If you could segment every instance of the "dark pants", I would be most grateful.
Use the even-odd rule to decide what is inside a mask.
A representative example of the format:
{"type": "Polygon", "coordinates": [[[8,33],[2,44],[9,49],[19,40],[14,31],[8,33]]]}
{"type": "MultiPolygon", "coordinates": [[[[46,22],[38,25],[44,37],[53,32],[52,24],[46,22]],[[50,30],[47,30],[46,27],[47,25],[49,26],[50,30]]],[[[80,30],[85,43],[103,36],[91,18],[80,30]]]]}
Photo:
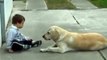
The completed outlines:
{"type": "Polygon", "coordinates": [[[13,40],[12,43],[12,48],[10,48],[14,51],[22,51],[24,48],[25,50],[24,46],[26,46],[26,49],[31,48],[29,46],[33,45],[32,44],[32,40],[25,40],[21,41],[13,40]]]}

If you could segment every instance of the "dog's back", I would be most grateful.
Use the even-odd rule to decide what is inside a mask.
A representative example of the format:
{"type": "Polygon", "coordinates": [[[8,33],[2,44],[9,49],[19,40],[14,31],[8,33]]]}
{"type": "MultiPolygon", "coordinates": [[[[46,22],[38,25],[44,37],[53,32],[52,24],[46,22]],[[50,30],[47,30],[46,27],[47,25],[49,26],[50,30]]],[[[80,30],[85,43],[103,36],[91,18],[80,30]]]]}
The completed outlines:
{"type": "Polygon", "coordinates": [[[96,50],[101,49],[107,46],[107,41],[105,37],[98,33],[84,33],[72,34],[72,31],[71,33],[72,38],[73,36],[74,41],[72,43],[73,48],[83,50],[96,50]]]}

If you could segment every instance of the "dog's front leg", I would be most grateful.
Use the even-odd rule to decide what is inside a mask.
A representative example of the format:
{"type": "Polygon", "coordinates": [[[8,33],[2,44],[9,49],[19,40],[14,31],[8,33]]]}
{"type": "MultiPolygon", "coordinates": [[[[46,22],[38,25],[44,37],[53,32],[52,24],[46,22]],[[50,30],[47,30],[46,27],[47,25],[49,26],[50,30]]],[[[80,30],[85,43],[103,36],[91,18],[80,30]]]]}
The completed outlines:
{"type": "Polygon", "coordinates": [[[65,52],[62,48],[58,47],[48,47],[44,49],[40,49],[41,52],[46,52],[50,51],[51,52],[55,52],[64,53],[65,52]]]}
{"type": "Polygon", "coordinates": [[[42,52],[50,51],[51,52],[56,52],[63,53],[67,51],[69,49],[66,49],[67,47],[65,43],[60,43],[56,46],[58,47],[51,46],[51,47],[44,48],[46,49],[41,49],[42,52]]]}
{"type": "Polygon", "coordinates": [[[66,51],[61,47],[50,47],[49,46],[48,51],[54,52],[63,53],[66,51]]]}
{"type": "Polygon", "coordinates": [[[46,47],[48,48],[44,48],[40,49],[41,52],[45,52],[49,51],[49,48],[52,47],[57,47],[57,46],[56,42],[55,44],[51,44],[53,45],[46,47]]]}

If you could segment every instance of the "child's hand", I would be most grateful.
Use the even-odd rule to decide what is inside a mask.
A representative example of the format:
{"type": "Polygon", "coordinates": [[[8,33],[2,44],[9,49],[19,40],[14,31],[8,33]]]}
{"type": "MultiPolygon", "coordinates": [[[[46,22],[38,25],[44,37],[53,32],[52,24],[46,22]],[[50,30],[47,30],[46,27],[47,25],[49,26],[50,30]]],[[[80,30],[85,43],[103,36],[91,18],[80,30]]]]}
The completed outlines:
{"type": "Polygon", "coordinates": [[[13,53],[14,51],[13,50],[9,48],[8,51],[9,53],[13,53]]]}
{"type": "Polygon", "coordinates": [[[30,40],[32,38],[26,37],[25,38],[26,40],[30,40]]]}

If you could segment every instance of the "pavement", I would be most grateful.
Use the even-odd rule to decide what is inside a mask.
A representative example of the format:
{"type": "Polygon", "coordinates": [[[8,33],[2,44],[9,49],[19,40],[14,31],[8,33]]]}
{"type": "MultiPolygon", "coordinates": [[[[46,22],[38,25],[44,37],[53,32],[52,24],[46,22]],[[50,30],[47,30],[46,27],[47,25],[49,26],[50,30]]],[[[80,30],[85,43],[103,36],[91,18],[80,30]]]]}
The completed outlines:
{"type": "MultiPolygon", "coordinates": [[[[28,11],[23,11],[19,9],[14,11],[13,12],[12,16],[13,15],[17,13],[23,15],[25,18],[26,19],[24,27],[21,30],[21,32],[27,36],[28,36],[35,40],[42,40],[43,42],[43,43],[40,47],[36,47],[32,48],[27,51],[20,52],[11,54],[12,53],[7,53],[5,50],[5,43],[3,46],[0,50],[0,60],[107,60],[107,49],[96,51],[82,51],[70,52],[72,51],[62,54],[58,53],[54,53],[48,52],[44,53],[40,52],[40,50],[38,49],[46,47],[54,43],[52,42],[54,41],[45,41],[42,37],[43,34],[47,31],[50,26],[56,25],[61,27],[69,31],[80,32],[97,32],[103,34],[106,38],[107,36],[107,8],[103,9],[88,9],[80,10],[82,9],[76,10],[50,10],[43,8],[45,9],[39,9],[39,10],[35,8],[36,9],[32,9],[28,11]]],[[[42,3],[44,4],[43,0],[42,3]]],[[[38,2],[37,2],[38,4],[40,3],[38,2]]],[[[39,0],[34,0],[37,1],[39,0]]],[[[36,2],[35,3],[36,5],[36,2]]]]}
{"type": "Polygon", "coordinates": [[[78,9],[97,9],[97,7],[92,4],[87,0],[70,0],[76,7],[78,9]]]}
{"type": "Polygon", "coordinates": [[[47,9],[46,2],[45,4],[44,0],[27,0],[26,5],[26,9],[47,9]],[[36,3],[35,4],[35,2],[36,2],[36,3]],[[39,3],[38,4],[38,2],[39,2],[39,3]]]}

